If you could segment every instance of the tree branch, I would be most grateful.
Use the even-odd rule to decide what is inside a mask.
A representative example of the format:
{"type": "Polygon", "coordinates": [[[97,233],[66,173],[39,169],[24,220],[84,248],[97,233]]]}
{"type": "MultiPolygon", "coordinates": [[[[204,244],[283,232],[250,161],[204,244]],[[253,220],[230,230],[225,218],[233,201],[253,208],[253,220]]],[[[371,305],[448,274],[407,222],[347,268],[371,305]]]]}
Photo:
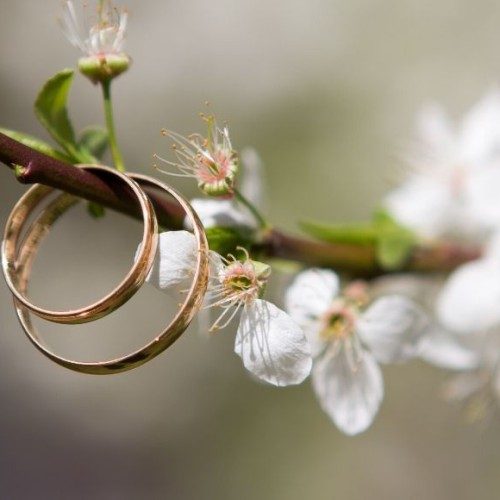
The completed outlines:
{"type": "MultiPolygon", "coordinates": [[[[141,214],[136,202],[127,188],[116,182],[112,177],[106,178],[63,162],[38,152],[0,133],[0,161],[14,170],[18,181],[25,184],[39,183],[53,187],[135,217],[140,218],[141,214]]],[[[328,267],[357,276],[372,277],[388,273],[378,265],[374,246],[323,243],[288,235],[276,229],[267,232],[262,243],[259,247],[267,257],[275,257],[297,261],[309,265],[328,267]]],[[[465,247],[448,243],[440,243],[432,246],[420,247],[415,250],[407,263],[398,271],[428,273],[447,272],[466,262],[477,259],[482,251],[476,247],[465,247]]],[[[183,227],[184,214],[180,206],[147,187],[146,191],[153,203],[160,226],[170,229],[179,229],[183,227]]]]}

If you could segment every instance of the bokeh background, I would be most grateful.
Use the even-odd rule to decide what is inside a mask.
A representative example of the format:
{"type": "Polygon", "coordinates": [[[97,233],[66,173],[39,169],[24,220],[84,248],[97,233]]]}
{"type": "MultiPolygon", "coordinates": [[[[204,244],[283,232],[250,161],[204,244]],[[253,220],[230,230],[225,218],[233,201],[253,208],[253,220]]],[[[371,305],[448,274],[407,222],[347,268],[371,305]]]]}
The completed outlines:
{"type": "MultiPolygon", "coordinates": [[[[385,370],[386,398],[374,426],[363,435],[350,439],[340,434],[318,407],[309,385],[279,390],[252,382],[233,353],[234,328],[207,340],[192,327],[170,350],[143,368],[125,374],[103,378],[75,374],[50,363],[31,347],[18,326],[6,285],[0,283],[0,497],[7,499],[389,499],[496,499],[500,488],[500,426],[497,419],[485,425],[466,425],[459,409],[441,402],[439,388],[448,375],[418,362],[385,370]]],[[[129,51],[134,60],[133,68],[114,85],[119,137],[129,169],[153,174],[151,154],[168,150],[158,130],[164,126],[186,133],[201,128],[197,113],[208,98],[220,118],[230,122],[235,146],[256,146],[266,164],[270,219],[294,232],[297,219],[352,220],[365,218],[402,172],[400,154],[411,135],[414,114],[423,102],[437,99],[458,116],[500,79],[500,4],[493,0],[377,0],[184,0],[130,0],[129,51]]],[[[81,305],[110,288],[126,271],[140,236],[140,225],[114,213],[94,222],[81,207],[65,217],[42,248],[33,277],[32,297],[48,306],[81,305]]],[[[31,113],[38,86],[59,69],[74,65],[78,54],[65,40],[55,24],[60,0],[0,0],[0,124],[47,138],[31,113]]],[[[49,342],[63,352],[89,358],[120,353],[154,334],[173,313],[169,297],[146,288],[120,311],[97,323],[71,328],[37,323],[49,342]]],[[[102,121],[98,90],[78,76],[71,94],[71,113],[78,128],[102,121]]],[[[0,168],[0,220],[4,222],[12,205],[25,188],[15,182],[9,169],[0,168]]],[[[175,183],[189,197],[197,193],[192,183],[175,183]]]]}

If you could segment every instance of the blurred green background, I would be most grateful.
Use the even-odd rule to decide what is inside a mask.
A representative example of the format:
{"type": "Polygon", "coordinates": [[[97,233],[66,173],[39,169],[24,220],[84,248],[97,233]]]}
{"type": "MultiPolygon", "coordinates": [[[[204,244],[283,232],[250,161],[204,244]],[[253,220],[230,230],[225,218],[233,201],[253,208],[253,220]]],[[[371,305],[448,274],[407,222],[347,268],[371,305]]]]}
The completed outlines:
{"type": "MultiPolygon", "coordinates": [[[[497,499],[500,486],[500,428],[498,421],[472,426],[465,424],[459,409],[440,401],[439,388],[448,375],[417,362],[385,370],[386,398],[374,426],[363,435],[348,439],[338,432],[318,407],[308,383],[300,387],[279,390],[252,382],[233,353],[234,330],[230,328],[207,341],[193,327],[170,350],[141,369],[108,378],[77,375],[50,363],[31,347],[19,328],[5,284],[0,284],[0,497],[7,499],[368,499],[497,499]]],[[[163,126],[187,133],[201,128],[197,113],[208,98],[219,118],[229,121],[235,146],[256,146],[267,166],[270,218],[293,232],[297,218],[352,220],[367,217],[379,198],[403,173],[399,158],[411,135],[414,113],[425,100],[438,99],[457,116],[500,79],[500,4],[494,0],[380,1],[360,0],[212,0],[130,0],[128,49],[134,60],[131,71],[115,83],[115,99],[119,137],[129,169],[153,174],[151,153],[166,153],[168,145],[158,132],[163,126]]],[[[48,306],[80,305],[110,289],[126,271],[140,237],[140,225],[114,213],[100,221],[90,220],[82,207],[66,216],[43,246],[33,278],[33,298],[48,306]]],[[[78,55],[56,27],[59,0],[0,0],[0,124],[47,138],[31,113],[38,86],[59,69],[74,65],[78,55]]],[[[120,311],[97,323],[72,328],[37,322],[48,341],[62,352],[88,358],[120,353],[152,336],[171,316],[174,304],[159,292],[145,289],[120,311]]],[[[98,89],[79,77],[71,94],[71,112],[78,126],[102,122],[98,89]]],[[[24,189],[14,181],[8,168],[0,168],[1,222],[24,189]]],[[[175,183],[187,196],[197,195],[192,183],[175,183]]]]}

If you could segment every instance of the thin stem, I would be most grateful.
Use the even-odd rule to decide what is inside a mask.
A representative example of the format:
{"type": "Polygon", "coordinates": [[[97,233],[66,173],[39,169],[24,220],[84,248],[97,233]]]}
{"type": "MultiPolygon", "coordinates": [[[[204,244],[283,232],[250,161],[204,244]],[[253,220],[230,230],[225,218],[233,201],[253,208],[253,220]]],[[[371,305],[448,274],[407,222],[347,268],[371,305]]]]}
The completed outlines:
{"type": "Polygon", "coordinates": [[[271,226],[260,212],[241,192],[236,189],[234,189],[235,198],[250,211],[258,224],[260,229],[266,230],[271,228],[271,226]]]}
{"type": "Polygon", "coordinates": [[[118,147],[115,129],[111,93],[111,78],[102,82],[105,118],[107,130],[108,130],[110,147],[113,160],[116,169],[122,172],[126,171],[121,153],[118,147]]]}

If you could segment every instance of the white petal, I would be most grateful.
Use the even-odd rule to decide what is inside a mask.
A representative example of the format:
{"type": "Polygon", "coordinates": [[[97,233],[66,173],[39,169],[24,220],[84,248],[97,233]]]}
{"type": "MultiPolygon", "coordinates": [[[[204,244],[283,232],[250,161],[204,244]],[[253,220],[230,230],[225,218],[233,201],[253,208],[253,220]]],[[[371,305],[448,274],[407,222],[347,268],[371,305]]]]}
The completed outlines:
{"type": "Polygon", "coordinates": [[[475,224],[484,229],[492,229],[500,227],[500,199],[499,195],[500,189],[500,166],[492,166],[473,172],[467,177],[467,181],[464,186],[464,203],[466,203],[471,217],[475,224]]]}
{"type": "Polygon", "coordinates": [[[251,304],[245,307],[240,320],[235,342],[235,352],[242,358],[244,366],[259,379],[277,386],[283,386],[301,383],[310,374],[312,363],[310,348],[302,329],[284,312],[269,302],[258,299],[251,304]]]}
{"type": "Polygon", "coordinates": [[[496,232],[492,234],[487,243],[484,252],[484,258],[493,261],[500,262],[500,231],[496,231],[496,232]]]}
{"type": "Polygon", "coordinates": [[[311,320],[316,320],[326,312],[339,291],[339,278],[334,272],[322,269],[313,268],[298,274],[291,285],[287,290],[285,296],[286,310],[292,317],[296,321],[302,326],[309,324],[311,320]]]}
{"type": "MultiPolygon", "coordinates": [[[[191,200],[191,205],[197,213],[205,228],[218,226],[223,227],[231,227],[252,226],[253,223],[249,217],[239,210],[233,200],[207,199],[200,198],[191,200]]],[[[192,229],[192,224],[190,219],[186,217],[184,224],[187,229],[192,229]]]]}
{"type": "Polygon", "coordinates": [[[463,265],[450,276],[438,297],[436,309],[440,321],[446,328],[461,334],[471,334],[482,332],[500,324],[500,265],[494,261],[483,259],[463,265]]]}
{"type": "Polygon", "coordinates": [[[264,189],[264,167],[261,159],[257,151],[253,148],[248,147],[241,150],[241,158],[243,166],[243,171],[240,189],[243,195],[263,212],[265,212],[266,204],[264,189]]]}
{"type": "Polygon", "coordinates": [[[425,154],[433,158],[441,157],[455,145],[455,135],[452,124],[443,107],[437,103],[429,103],[417,114],[417,133],[424,149],[425,154]]]}
{"type": "Polygon", "coordinates": [[[215,277],[219,276],[220,271],[224,269],[225,265],[222,259],[221,255],[214,251],[209,250],[209,258],[210,276],[215,277]]]}
{"type": "Polygon", "coordinates": [[[347,350],[347,346],[343,346],[333,355],[328,353],[317,361],[314,365],[312,375],[313,386],[322,407],[341,431],[349,435],[353,435],[364,431],[370,426],[380,406],[383,396],[383,382],[380,368],[371,354],[363,350],[359,351],[359,359],[354,371],[347,350]]]}
{"type": "Polygon", "coordinates": [[[171,231],[162,233],[159,236],[158,248],[154,263],[146,281],[150,284],[162,290],[178,284],[187,278],[192,276],[195,269],[197,256],[197,243],[194,235],[186,231],[171,231]]]}
{"type": "Polygon", "coordinates": [[[419,351],[419,356],[425,361],[441,368],[455,370],[470,370],[479,366],[479,356],[477,350],[466,347],[451,333],[434,325],[429,327],[421,341],[419,351]]]}
{"type": "Polygon", "coordinates": [[[313,359],[319,355],[325,350],[326,344],[324,340],[320,337],[320,333],[323,326],[322,322],[319,320],[311,320],[300,325],[303,330],[310,347],[311,352],[313,359]]]}
{"type": "Polygon", "coordinates": [[[463,161],[467,164],[475,165],[490,161],[493,156],[498,155],[500,144],[500,92],[495,90],[484,97],[474,106],[464,119],[461,132],[461,137],[462,155],[463,161]]]}
{"type": "Polygon", "coordinates": [[[399,362],[406,361],[417,354],[420,341],[428,323],[425,314],[414,302],[402,296],[394,295],[377,299],[359,318],[356,325],[356,329],[361,339],[368,347],[378,361],[384,363],[399,362]]]}
{"type": "Polygon", "coordinates": [[[435,237],[447,232],[452,224],[454,216],[454,204],[450,191],[444,183],[439,182],[433,178],[420,175],[410,179],[389,194],[384,201],[384,205],[393,217],[403,224],[427,237],[435,237]]]}

